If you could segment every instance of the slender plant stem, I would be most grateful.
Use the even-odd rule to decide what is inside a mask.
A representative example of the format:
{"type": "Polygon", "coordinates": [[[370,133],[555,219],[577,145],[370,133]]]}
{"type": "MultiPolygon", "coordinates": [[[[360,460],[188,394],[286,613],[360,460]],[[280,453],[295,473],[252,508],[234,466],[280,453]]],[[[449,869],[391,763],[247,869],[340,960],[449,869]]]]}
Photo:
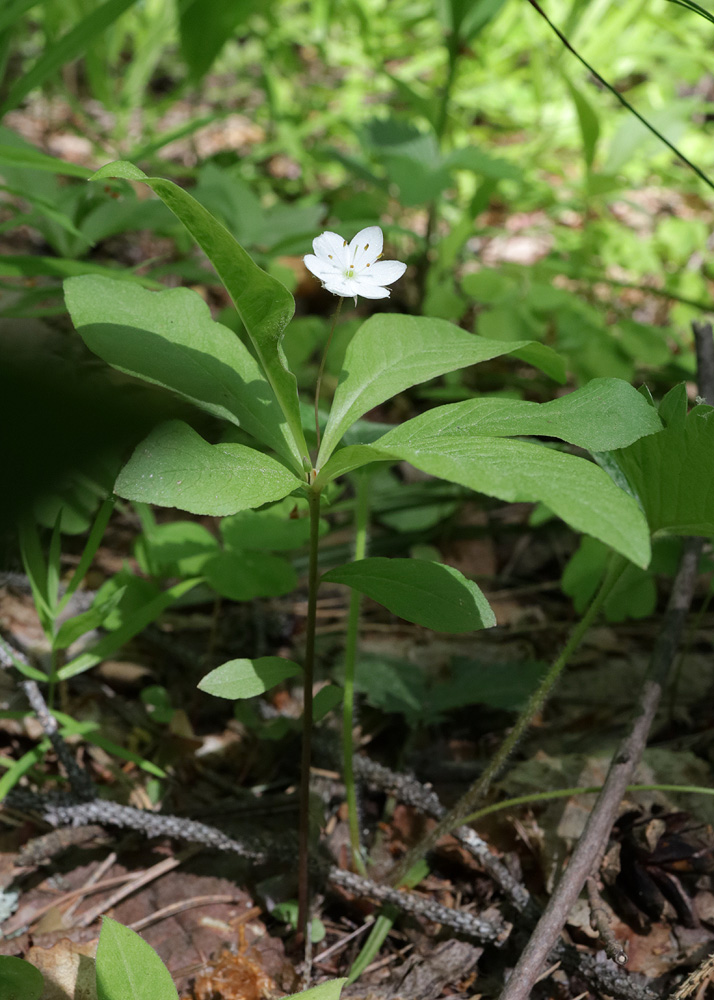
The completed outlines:
{"type": "Polygon", "coordinates": [[[306,627],[306,646],[304,662],[304,696],[299,820],[298,887],[298,932],[307,937],[310,892],[309,879],[310,777],[313,714],[313,686],[315,655],[316,611],[317,607],[319,526],[321,503],[320,491],[313,488],[308,491],[310,515],[310,546],[308,580],[308,603],[306,627]]]}
{"type": "Polygon", "coordinates": [[[406,874],[436,843],[443,836],[463,823],[465,817],[474,812],[476,805],[487,793],[492,783],[544,704],[552,688],[598,614],[603,604],[627,565],[626,560],[618,554],[613,554],[603,581],[583,617],[573,630],[560,656],[556,659],[519,716],[514,726],[479,778],[456,803],[454,807],[408,852],[396,868],[392,876],[393,884],[400,884],[406,874]]]}
{"type": "MultiPolygon", "coordinates": [[[[353,764],[354,693],[355,668],[359,633],[361,594],[352,589],[350,598],[346,641],[343,713],[343,770],[347,801],[350,838],[354,866],[360,875],[366,875],[361,849],[359,813],[353,764]]],[[[366,553],[370,478],[368,472],[356,475],[357,483],[355,520],[355,542],[354,557],[355,561],[363,559],[366,553]]]]}
{"type": "Polygon", "coordinates": [[[322,381],[327,357],[343,302],[343,297],[340,297],[335,311],[333,317],[330,331],[322,357],[317,378],[315,392],[315,423],[317,446],[318,452],[321,444],[321,435],[319,423],[319,404],[322,381]]]}

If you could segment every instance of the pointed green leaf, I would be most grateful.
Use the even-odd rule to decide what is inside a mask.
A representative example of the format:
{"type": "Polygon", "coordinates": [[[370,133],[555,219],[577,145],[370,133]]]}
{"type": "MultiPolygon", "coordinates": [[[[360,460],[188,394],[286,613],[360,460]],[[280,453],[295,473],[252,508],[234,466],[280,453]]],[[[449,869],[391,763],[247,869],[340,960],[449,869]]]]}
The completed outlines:
{"type": "Polygon", "coordinates": [[[318,469],[325,463],[349,426],[365,413],[394,395],[412,386],[451,371],[510,353],[539,367],[555,378],[564,380],[564,366],[562,360],[546,346],[529,341],[505,342],[487,339],[468,333],[445,320],[384,314],[371,317],[359,329],[347,349],[343,371],[338,385],[316,465],[318,469]]]}
{"type": "Polygon", "coordinates": [[[679,408],[671,407],[670,424],[658,434],[638,440],[627,448],[613,452],[612,456],[644,508],[651,532],[665,532],[670,534],[714,536],[714,408],[702,404],[694,407],[683,420],[679,408]]]}
{"type": "Polygon", "coordinates": [[[75,615],[62,623],[54,638],[53,649],[66,649],[81,636],[92,630],[100,627],[119,603],[127,587],[119,587],[108,599],[99,602],[95,599],[94,605],[85,612],[75,615]]]}
{"type": "Polygon", "coordinates": [[[239,426],[290,460],[298,470],[302,468],[300,457],[272,389],[257,362],[234,332],[212,320],[209,308],[199,295],[186,288],[153,292],[104,277],[86,275],[66,280],[64,285],[66,304],[76,328],[89,348],[115,369],[176,392],[205,411],[239,426]]]}
{"type": "Polygon", "coordinates": [[[424,560],[373,557],[346,564],[331,570],[322,577],[323,581],[345,584],[370,597],[404,619],[437,631],[457,633],[492,627],[496,624],[495,616],[481,590],[453,567],[424,560]]]}
{"type": "Polygon", "coordinates": [[[391,446],[400,441],[414,441],[419,436],[434,438],[442,434],[449,436],[544,436],[558,438],[585,449],[596,451],[624,447],[641,437],[658,432],[663,427],[656,411],[637,390],[625,381],[614,378],[596,378],[578,390],[543,404],[519,400],[485,397],[437,407],[403,424],[375,443],[375,448],[391,446]]]}
{"type": "Polygon", "coordinates": [[[442,434],[427,436],[416,431],[411,438],[400,427],[379,440],[380,448],[426,472],[509,502],[542,502],[575,529],[594,536],[642,567],[647,567],[650,557],[649,532],[645,518],[634,499],[616,486],[603,470],[587,460],[537,444],[502,438],[442,434]]]}
{"type": "Polygon", "coordinates": [[[96,983],[98,1000],[166,1000],[178,1000],[178,994],[170,973],[154,949],[133,931],[108,917],[104,917],[96,957],[96,983]]]}
{"type": "Polygon", "coordinates": [[[215,696],[233,700],[253,697],[261,694],[285,680],[301,673],[301,667],[292,661],[279,657],[269,656],[255,659],[237,659],[226,662],[206,675],[198,684],[199,689],[215,696]]]}
{"type": "Polygon", "coordinates": [[[144,531],[135,544],[135,555],[143,572],[153,576],[162,577],[197,575],[202,573],[205,562],[219,551],[218,541],[204,526],[193,521],[182,520],[159,525],[153,525],[144,531]]]}
{"type": "Polygon", "coordinates": [[[19,958],[11,956],[0,956],[0,996],[5,1000],[39,1000],[44,990],[44,980],[42,974],[28,962],[19,958]]]}
{"type": "Polygon", "coordinates": [[[285,997],[284,1000],[312,1000],[340,1000],[341,989],[347,981],[346,977],[322,983],[316,986],[296,994],[285,997]]]}
{"type": "Polygon", "coordinates": [[[115,493],[127,499],[180,509],[196,514],[220,516],[280,499],[303,484],[296,476],[274,459],[254,449],[235,443],[211,445],[188,425],[180,421],[169,421],[159,426],[138,446],[120,474],[115,485],[115,493]]]}
{"type": "Polygon", "coordinates": [[[308,455],[300,420],[296,378],[286,367],[280,343],[284,331],[294,312],[294,300],[284,285],[257,266],[252,259],[222,224],[217,220],[185,190],[165,179],[149,177],[127,161],[118,161],[102,168],[93,175],[94,180],[117,177],[145,182],[181,221],[208,257],[233,300],[290,427],[300,456],[308,455]]]}

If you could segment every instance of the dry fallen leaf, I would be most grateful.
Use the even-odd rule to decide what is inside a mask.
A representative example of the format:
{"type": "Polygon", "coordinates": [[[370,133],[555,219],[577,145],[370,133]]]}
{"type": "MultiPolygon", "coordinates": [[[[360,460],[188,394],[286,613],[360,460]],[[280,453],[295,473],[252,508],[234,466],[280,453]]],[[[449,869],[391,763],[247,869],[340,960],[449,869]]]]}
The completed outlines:
{"type": "Polygon", "coordinates": [[[78,944],[64,938],[48,949],[33,946],[24,957],[42,973],[45,979],[45,989],[41,1000],[97,1000],[95,967],[94,960],[98,939],[82,944],[78,944]]]}

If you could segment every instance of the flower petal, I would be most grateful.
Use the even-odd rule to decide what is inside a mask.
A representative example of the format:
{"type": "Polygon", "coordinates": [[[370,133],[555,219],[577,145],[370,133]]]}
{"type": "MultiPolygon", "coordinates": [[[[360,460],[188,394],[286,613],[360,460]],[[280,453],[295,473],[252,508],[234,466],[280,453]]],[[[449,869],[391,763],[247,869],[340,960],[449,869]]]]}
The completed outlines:
{"type": "Polygon", "coordinates": [[[379,260],[366,267],[362,273],[361,278],[372,283],[383,285],[387,285],[392,283],[402,276],[406,270],[406,264],[398,261],[379,261],[379,260]]]}
{"type": "Polygon", "coordinates": [[[313,240],[313,248],[315,255],[326,261],[335,261],[341,266],[347,266],[347,250],[344,239],[336,233],[330,231],[326,231],[313,240]]]}
{"type": "Polygon", "coordinates": [[[353,296],[359,293],[359,284],[353,279],[349,279],[340,274],[334,274],[332,275],[327,275],[321,279],[325,288],[332,293],[344,297],[348,297],[353,296]]]}
{"type": "Polygon", "coordinates": [[[369,299],[380,299],[390,297],[390,290],[379,285],[361,280],[355,284],[354,292],[363,297],[369,299]]]}
{"type": "Polygon", "coordinates": [[[340,275],[344,272],[341,267],[336,267],[332,261],[326,261],[311,254],[307,254],[303,259],[306,267],[317,277],[322,280],[329,276],[340,275]]]}
{"type": "Polygon", "coordinates": [[[372,263],[378,259],[383,249],[383,236],[381,228],[373,225],[358,232],[349,245],[348,254],[348,260],[356,270],[360,270],[368,263],[372,263]]]}

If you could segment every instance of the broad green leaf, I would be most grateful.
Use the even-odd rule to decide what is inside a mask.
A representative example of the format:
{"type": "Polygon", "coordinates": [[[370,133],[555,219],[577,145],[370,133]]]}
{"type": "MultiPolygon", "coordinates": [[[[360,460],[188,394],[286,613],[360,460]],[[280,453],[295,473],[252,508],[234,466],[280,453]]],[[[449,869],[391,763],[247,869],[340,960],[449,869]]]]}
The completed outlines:
{"type": "MultiPolygon", "coordinates": [[[[653,544],[653,563],[647,571],[631,564],[627,566],[609,594],[603,606],[605,617],[608,622],[621,622],[629,618],[640,619],[649,617],[656,611],[657,591],[653,573],[656,551],[653,544]]],[[[562,575],[561,586],[564,593],[572,597],[575,610],[582,615],[596,591],[609,564],[610,553],[606,546],[595,539],[586,536],[581,539],[580,546],[569,560],[562,575]]]]}
{"type": "Polygon", "coordinates": [[[180,421],[169,421],[159,426],[138,446],[120,474],[115,485],[115,493],[127,499],[180,509],[196,514],[220,516],[280,499],[303,484],[296,476],[274,459],[254,449],[235,443],[211,445],[188,425],[180,421]]]}
{"type": "Polygon", "coordinates": [[[96,983],[98,1000],[178,1000],[178,994],[170,973],[154,949],[133,931],[110,918],[104,916],[96,956],[96,983]]]}
{"type": "Polygon", "coordinates": [[[537,366],[556,378],[564,379],[563,361],[546,346],[528,341],[500,342],[468,333],[445,320],[384,314],[371,317],[360,328],[347,348],[343,372],[337,388],[316,465],[318,469],[326,462],[348,427],[369,410],[407,388],[451,371],[510,353],[537,366]]]}
{"type": "Polygon", "coordinates": [[[222,552],[207,560],[202,567],[202,572],[209,584],[222,596],[235,601],[245,601],[260,597],[278,596],[292,592],[297,587],[298,579],[297,574],[291,563],[280,557],[265,553],[243,552],[222,552]]]}
{"type": "MultiPolygon", "coordinates": [[[[45,171],[59,175],[74,176],[87,179],[91,176],[92,171],[87,168],[77,164],[64,161],[35,150],[20,146],[13,146],[0,142],[0,167],[5,166],[16,168],[38,170],[45,171]]],[[[2,30],[2,21],[4,15],[0,15],[0,30],[2,30]]]]}
{"type": "Polygon", "coordinates": [[[670,424],[658,434],[641,439],[612,455],[644,509],[652,533],[661,532],[672,534],[714,536],[714,408],[702,403],[694,407],[683,421],[675,419],[674,406],[670,407],[670,424]]]}
{"type": "Polygon", "coordinates": [[[284,331],[294,312],[294,300],[284,285],[257,266],[253,260],[222,224],[218,221],[185,190],[165,179],[148,177],[140,170],[126,161],[118,161],[101,168],[92,178],[96,180],[117,177],[146,183],[181,221],[208,257],[232,298],[287,420],[300,457],[307,456],[308,452],[301,426],[296,377],[287,369],[280,343],[284,331]]]}
{"type": "Polygon", "coordinates": [[[399,617],[437,631],[457,633],[492,627],[496,624],[495,616],[481,590],[453,567],[422,560],[373,557],[346,564],[331,570],[322,577],[323,581],[345,584],[383,605],[399,617]]]}
{"type": "Polygon", "coordinates": [[[296,994],[285,997],[284,1000],[297,1000],[298,997],[302,1000],[340,1000],[341,989],[347,982],[346,978],[331,980],[296,994]]]}
{"type": "Polygon", "coordinates": [[[237,659],[226,662],[206,675],[198,684],[198,689],[215,696],[233,700],[253,697],[262,694],[279,683],[302,672],[300,666],[292,661],[279,657],[269,656],[255,659],[237,659]]]}
{"type": "Polygon", "coordinates": [[[103,4],[95,8],[69,31],[53,44],[48,46],[34,65],[26,72],[19,75],[10,89],[0,110],[0,116],[17,107],[30,92],[38,87],[54,74],[64,65],[72,61],[82,54],[103,31],[136,2],[136,0],[106,0],[103,4]]]}
{"type": "Polygon", "coordinates": [[[202,409],[243,428],[302,469],[300,458],[272,389],[256,361],[234,332],[212,320],[208,306],[198,294],[186,288],[172,289],[156,293],[98,276],[83,276],[67,280],[64,284],[67,307],[77,330],[89,348],[114,368],[176,392],[202,409]]]}
{"type": "Polygon", "coordinates": [[[44,990],[44,980],[40,971],[28,962],[19,958],[11,956],[0,956],[0,996],[5,1000],[39,1000],[44,990]]]}
{"type": "Polygon", "coordinates": [[[207,559],[219,552],[218,540],[210,533],[206,527],[193,521],[177,521],[160,525],[154,525],[140,536],[135,546],[135,554],[142,570],[149,575],[160,577],[199,575],[207,559]]]}
{"type": "Polygon", "coordinates": [[[403,441],[414,441],[423,435],[431,439],[443,434],[449,437],[466,436],[544,436],[558,438],[585,449],[599,451],[625,447],[643,436],[658,432],[662,425],[655,409],[627,382],[612,378],[597,378],[578,390],[543,404],[519,400],[483,397],[438,407],[406,422],[375,443],[376,449],[403,441]]]}
{"type": "Polygon", "coordinates": [[[616,486],[604,471],[589,461],[542,445],[503,438],[440,434],[428,436],[415,433],[410,439],[399,428],[380,439],[379,448],[423,471],[509,502],[542,502],[573,528],[596,537],[638,565],[647,567],[650,557],[649,533],[645,519],[634,499],[616,486]]]}
{"type": "MultiPolygon", "coordinates": [[[[308,543],[310,535],[310,523],[307,506],[303,503],[297,504],[294,498],[290,498],[265,510],[246,510],[221,520],[220,529],[226,548],[236,551],[246,550],[261,551],[288,551],[301,548],[308,543]],[[293,516],[296,512],[299,516],[293,516]]],[[[325,521],[321,521],[320,527],[322,535],[329,529],[325,521]]]]}
{"type": "Polygon", "coordinates": [[[63,666],[58,672],[58,677],[64,680],[83,672],[113,655],[122,645],[157,619],[163,610],[198,584],[200,579],[188,579],[180,582],[157,596],[130,614],[116,630],[105,636],[89,650],[63,666]]]}

